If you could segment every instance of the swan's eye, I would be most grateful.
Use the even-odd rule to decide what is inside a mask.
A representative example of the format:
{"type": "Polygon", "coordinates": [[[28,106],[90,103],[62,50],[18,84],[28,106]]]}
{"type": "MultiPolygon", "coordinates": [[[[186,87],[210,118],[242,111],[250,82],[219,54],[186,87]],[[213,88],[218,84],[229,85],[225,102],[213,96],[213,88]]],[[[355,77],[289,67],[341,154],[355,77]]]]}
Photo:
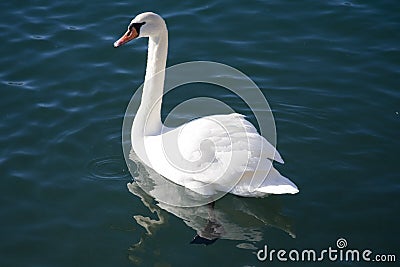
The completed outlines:
{"type": "Polygon", "coordinates": [[[142,26],[147,22],[143,22],[139,23],[131,23],[128,28],[129,31],[128,36],[131,34],[133,28],[135,29],[138,34],[140,34],[140,30],[141,26],[142,26]]]}

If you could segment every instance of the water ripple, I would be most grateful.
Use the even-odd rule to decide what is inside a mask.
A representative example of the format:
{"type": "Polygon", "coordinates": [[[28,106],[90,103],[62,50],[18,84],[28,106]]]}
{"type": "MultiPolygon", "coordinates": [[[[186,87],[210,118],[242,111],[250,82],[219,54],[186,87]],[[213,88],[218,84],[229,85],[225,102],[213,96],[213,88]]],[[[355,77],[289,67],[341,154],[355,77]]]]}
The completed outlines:
{"type": "Polygon", "coordinates": [[[124,158],[120,156],[106,156],[104,157],[96,158],[92,160],[87,164],[87,168],[89,172],[89,178],[99,180],[126,180],[130,175],[125,163],[124,158]]]}

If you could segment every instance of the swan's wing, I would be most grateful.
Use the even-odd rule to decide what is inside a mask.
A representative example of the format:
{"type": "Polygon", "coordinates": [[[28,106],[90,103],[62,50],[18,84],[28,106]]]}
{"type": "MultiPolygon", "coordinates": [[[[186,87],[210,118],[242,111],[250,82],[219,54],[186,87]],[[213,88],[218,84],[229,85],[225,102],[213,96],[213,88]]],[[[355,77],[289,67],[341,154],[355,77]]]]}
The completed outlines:
{"type": "Polygon", "coordinates": [[[209,153],[214,153],[217,151],[224,151],[241,150],[246,151],[252,154],[261,154],[261,149],[263,156],[269,159],[284,163],[282,158],[278,151],[263,137],[258,133],[255,127],[240,114],[235,113],[227,115],[214,115],[200,118],[192,121],[176,129],[179,131],[179,147],[182,154],[189,160],[195,160],[202,156],[210,156],[209,153]],[[202,150],[201,148],[208,148],[207,141],[212,142],[216,151],[209,149],[202,150]]]}

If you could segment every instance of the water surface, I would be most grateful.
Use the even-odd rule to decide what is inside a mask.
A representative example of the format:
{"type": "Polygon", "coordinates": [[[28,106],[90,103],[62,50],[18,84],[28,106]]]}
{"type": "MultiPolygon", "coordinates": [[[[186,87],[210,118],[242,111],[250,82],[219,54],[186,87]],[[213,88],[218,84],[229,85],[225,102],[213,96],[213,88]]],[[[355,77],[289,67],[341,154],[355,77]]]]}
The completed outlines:
{"type": "MultiPolygon", "coordinates": [[[[1,3],[0,29],[1,51],[0,147],[1,225],[0,266],[155,266],[213,265],[261,266],[254,253],[265,245],[275,248],[314,248],[320,250],[334,245],[339,236],[347,239],[350,248],[369,248],[378,253],[399,253],[399,197],[400,189],[398,164],[400,117],[400,65],[400,25],[399,4],[395,1],[185,1],[181,3],[169,1],[136,2],[122,1],[6,1],[1,3]],[[150,10],[159,13],[166,19],[170,32],[168,65],[195,60],[206,60],[224,63],[241,70],[256,82],[267,98],[275,115],[278,138],[278,148],[287,164],[276,167],[299,186],[301,193],[293,196],[273,196],[263,199],[244,199],[228,196],[217,203],[216,216],[230,234],[208,246],[190,245],[197,226],[182,219],[198,214],[207,214],[206,210],[188,213],[159,208],[151,197],[144,200],[128,191],[127,184],[133,180],[124,161],[121,140],[121,131],[124,112],[131,97],[143,80],[146,58],[146,40],[139,40],[117,50],[111,45],[124,31],[131,18],[138,13],[150,10]],[[157,222],[150,232],[137,223],[137,215],[157,222]]],[[[164,98],[163,116],[176,105],[193,96],[207,96],[223,99],[234,109],[252,119],[251,111],[224,90],[185,87],[164,98]]],[[[347,263],[357,267],[361,263],[347,263]]],[[[305,266],[309,263],[292,263],[305,266]]],[[[335,266],[342,264],[326,262],[335,266]]]]}

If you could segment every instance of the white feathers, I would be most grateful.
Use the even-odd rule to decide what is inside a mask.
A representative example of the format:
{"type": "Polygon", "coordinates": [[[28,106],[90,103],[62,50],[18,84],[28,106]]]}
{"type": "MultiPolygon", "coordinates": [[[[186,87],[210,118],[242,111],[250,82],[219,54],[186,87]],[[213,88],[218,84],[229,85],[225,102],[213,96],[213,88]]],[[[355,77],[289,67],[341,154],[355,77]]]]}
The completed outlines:
{"type": "Polygon", "coordinates": [[[219,191],[225,191],[242,196],[262,196],[268,194],[298,193],[298,189],[290,180],[282,176],[273,166],[271,160],[275,160],[284,163],[277,150],[264,138],[258,134],[254,126],[245,119],[243,115],[236,114],[209,116],[197,119],[159,135],[145,137],[146,151],[153,169],[165,177],[176,183],[187,187],[200,194],[212,195],[219,191]]]}

